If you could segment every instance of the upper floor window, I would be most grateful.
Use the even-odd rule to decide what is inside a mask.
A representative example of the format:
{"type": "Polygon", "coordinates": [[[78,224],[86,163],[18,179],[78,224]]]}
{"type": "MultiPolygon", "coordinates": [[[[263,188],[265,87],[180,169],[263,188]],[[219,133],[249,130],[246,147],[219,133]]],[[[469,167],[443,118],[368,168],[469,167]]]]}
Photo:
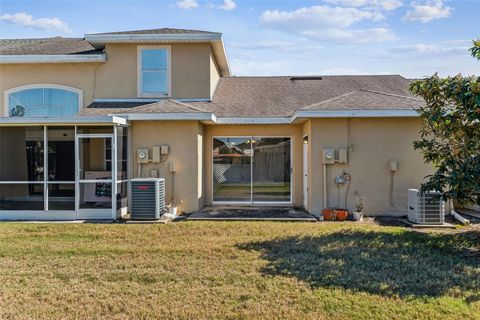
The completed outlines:
{"type": "Polygon", "coordinates": [[[72,116],[78,113],[82,103],[82,90],[64,86],[63,85],[29,85],[8,90],[5,92],[6,98],[6,105],[8,105],[8,116],[13,117],[39,117],[72,116]]]}
{"type": "Polygon", "coordinates": [[[138,82],[137,86],[138,90],[138,96],[143,97],[166,97],[170,96],[170,46],[142,46],[138,48],[138,82]]]}

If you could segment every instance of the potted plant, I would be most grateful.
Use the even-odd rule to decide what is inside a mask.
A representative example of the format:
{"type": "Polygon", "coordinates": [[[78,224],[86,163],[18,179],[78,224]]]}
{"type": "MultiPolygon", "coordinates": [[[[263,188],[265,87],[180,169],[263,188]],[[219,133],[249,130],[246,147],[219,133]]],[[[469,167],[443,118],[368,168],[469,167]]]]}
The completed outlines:
{"type": "Polygon", "coordinates": [[[353,213],[353,219],[356,221],[363,221],[363,217],[364,201],[363,197],[357,197],[355,206],[356,208],[356,209],[353,213]]]}
{"type": "MultiPolygon", "coordinates": [[[[175,218],[177,217],[177,213],[178,205],[176,202],[172,201],[167,207],[168,208],[168,212],[165,215],[166,217],[175,218]]],[[[184,202],[182,201],[181,200],[179,204],[181,204],[184,202]]]]}
{"type": "Polygon", "coordinates": [[[335,209],[334,212],[335,219],[339,221],[343,221],[347,220],[348,216],[348,210],[344,209],[335,209]]]}
{"type": "Polygon", "coordinates": [[[330,221],[334,220],[334,216],[333,212],[334,210],[327,208],[323,209],[322,210],[322,219],[320,219],[326,221],[330,221]]]}

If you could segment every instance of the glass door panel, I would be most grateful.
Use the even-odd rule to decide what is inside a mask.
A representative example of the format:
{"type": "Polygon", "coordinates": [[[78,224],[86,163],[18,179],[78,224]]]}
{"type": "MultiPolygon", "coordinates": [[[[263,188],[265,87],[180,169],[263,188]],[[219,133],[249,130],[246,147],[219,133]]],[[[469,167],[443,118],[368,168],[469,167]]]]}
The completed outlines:
{"type": "Polygon", "coordinates": [[[251,138],[247,137],[236,137],[234,138],[222,137],[213,139],[213,201],[220,202],[244,202],[251,203],[251,138]]]}
{"type": "Polygon", "coordinates": [[[252,174],[252,202],[291,202],[291,138],[283,138],[254,137],[252,141],[253,149],[252,174]]]}
{"type": "Polygon", "coordinates": [[[112,172],[111,159],[113,159],[113,149],[105,146],[112,146],[113,135],[96,135],[94,134],[88,135],[83,134],[78,136],[78,183],[79,187],[78,198],[78,219],[108,219],[112,218],[113,203],[112,194],[112,187],[113,183],[112,176],[112,172]]]}

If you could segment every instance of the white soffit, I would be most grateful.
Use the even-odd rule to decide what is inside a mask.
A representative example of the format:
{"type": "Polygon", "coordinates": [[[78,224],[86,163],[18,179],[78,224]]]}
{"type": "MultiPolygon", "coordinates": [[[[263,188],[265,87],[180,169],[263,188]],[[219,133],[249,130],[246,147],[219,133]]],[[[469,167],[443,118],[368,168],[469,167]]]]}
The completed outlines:
{"type": "Polygon", "coordinates": [[[102,63],[106,61],[106,57],[105,54],[72,54],[70,55],[0,55],[0,64],[14,64],[37,63],[98,63],[98,62],[102,63]]]}
{"type": "Polygon", "coordinates": [[[194,120],[217,124],[254,124],[258,125],[281,124],[286,124],[297,123],[308,118],[370,118],[413,117],[419,117],[415,110],[398,110],[333,110],[311,111],[298,111],[292,117],[260,118],[225,118],[218,117],[213,113],[167,113],[121,114],[117,114],[118,116],[125,117],[130,121],[141,120],[194,120]]]}
{"type": "Polygon", "coordinates": [[[72,117],[0,117],[0,126],[5,125],[27,125],[50,124],[64,125],[73,124],[100,124],[105,125],[110,124],[127,125],[127,119],[117,116],[98,116],[94,117],[82,116],[72,117]]]}
{"type": "Polygon", "coordinates": [[[300,110],[295,112],[291,119],[293,121],[298,118],[368,118],[372,117],[376,118],[389,117],[418,117],[417,111],[412,109],[385,109],[369,110],[361,109],[356,110],[354,109],[352,110],[300,110]]]}

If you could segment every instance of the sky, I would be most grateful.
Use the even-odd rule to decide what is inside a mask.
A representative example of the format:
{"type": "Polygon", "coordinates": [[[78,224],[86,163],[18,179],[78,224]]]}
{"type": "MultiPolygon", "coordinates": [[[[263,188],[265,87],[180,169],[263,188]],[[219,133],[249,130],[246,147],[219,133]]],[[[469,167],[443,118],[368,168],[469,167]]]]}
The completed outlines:
{"type": "Polygon", "coordinates": [[[0,0],[0,38],[33,38],[59,36],[66,37],[81,37],[88,33],[159,28],[184,28],[219,32],[223,33],[227,53],[233,74],[238,76],[368,74],[400,74],[409,78],[419,78],[431,75],[436,72],[443,76],[461,73],[465,75],[480,75],[480,62],[472,58],[468,52],[472,39],[480,38],[480,0],[334,0],[288,1],[196,0],[130,1],[116,0],[100,1],[88,0],[78,1],[0,0]]]}

